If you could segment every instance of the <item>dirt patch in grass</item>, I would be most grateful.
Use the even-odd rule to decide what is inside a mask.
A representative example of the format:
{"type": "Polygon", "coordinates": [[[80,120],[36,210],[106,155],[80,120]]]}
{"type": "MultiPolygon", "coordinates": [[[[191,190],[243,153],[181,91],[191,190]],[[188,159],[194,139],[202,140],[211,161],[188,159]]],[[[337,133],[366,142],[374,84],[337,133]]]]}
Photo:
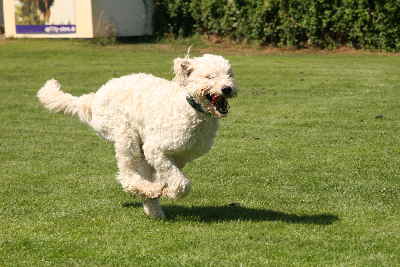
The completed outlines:
{"type": "Polygon", "coordinates": [[[261,46],[257,47],[253,47],[242,45],[219,45],[217,46],[212,46],[205,48],[196,49],[194,46],[192,50],[197,50],[201,53],[216,52],[232,53],[245,55],[264,54],[321,54],[326,55],[333,54],[356,55],[376,55],[399,56],[400,53],[396,53],[380,51],[354,49],[354,48],[344,46],[334,49],[303,48],[302,49],[294,48],[288,48],[266,47],[261,46]]]}
{"type": "Polygon", "coordinates": [[[394,53],[376,50],[368,50],[356,49],[352,47],[346,46],[341,46],[337,48],[333,49],[309,48],[304,48],[288,47],[282,48],[270,46],[265,46],[257,44],[247,43],[246,42],[242,43],[235,42],[229,39],[219,37],[219,36],[210,35],[208,36],[200,36],[200,40],[210,47],[205,50],[211,49],[219,51],[223,50],[225,52],[232,52],[236,53],[240,52],[244,53],[261,54],[288,54],[286,53],[295,54],[337,54],[360,55],[368,54],[391,55],[400,55],[400,53],[394,53]]]}

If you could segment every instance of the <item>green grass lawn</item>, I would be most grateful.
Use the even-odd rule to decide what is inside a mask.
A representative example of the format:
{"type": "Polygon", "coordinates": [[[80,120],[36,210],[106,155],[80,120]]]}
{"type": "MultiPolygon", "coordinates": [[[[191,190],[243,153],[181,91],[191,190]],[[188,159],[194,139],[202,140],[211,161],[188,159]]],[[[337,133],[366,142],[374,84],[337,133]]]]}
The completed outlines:
{"type": "MultiPolygon", "coordinates": [[[[145,72],[171,79],[172,59],[185,53],[186,47],[151,44],[130,44],[102,47],[79,41],[13,40],[0,42],[0,266],[395,266],[400,264],[400,57],[368,54],[264,54],[260,51],[226,51],[203,47],[202,52],[220,53],[231,60],[240,89],[239,96],[231,101],[231,113],[222,123],[213,149],[206,155],[188,165],[184,171],[193,181],[193,192],[180,202],[162,201],[169,219],[162,221],[152,220],[144,216],[140,202],[122,191],[115,179],[117,170],[112,145],[106,143],[77,119],[58,114],[51,114],[39,106],[35,94],[46,80],[54,77],[60,80],[65,90],[76,95],[93,91],[109,79],[134,72],[145,72]]],[[[200,54],[194,46],[194,55],[200,54]]]]}

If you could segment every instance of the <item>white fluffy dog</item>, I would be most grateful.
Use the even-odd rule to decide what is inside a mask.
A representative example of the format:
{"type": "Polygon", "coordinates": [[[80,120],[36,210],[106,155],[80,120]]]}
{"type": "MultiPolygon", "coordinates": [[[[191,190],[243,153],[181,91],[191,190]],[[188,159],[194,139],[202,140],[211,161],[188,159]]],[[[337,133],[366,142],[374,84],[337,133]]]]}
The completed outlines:
{"type": "Polygon", "coordinates": [[[37,95],[41,103],[49,110],[75,115],[90,126],[101,136],[114,143],[119,172],[117,178],[125,191],[143,198],[144,212],[153,218],[161,218],[165,216],[158,199],[163,196],[173,199],[181,198],[190,191],[191,183],[181,171],[186,163],[204,154],[211,148],[218,126],[218,119],[226,116],[229,108],[226,98],[234,96],[236,92],[231,66],[227,60],[217,55],[206,54],[200,57],[191,58],[187,57],[174,59],[174,79],[170,81],[147,74],[133,74],[110,80],[96,92],[77,97],[61,91],[57,80],[50,80],[40,89],[37,95]]]}

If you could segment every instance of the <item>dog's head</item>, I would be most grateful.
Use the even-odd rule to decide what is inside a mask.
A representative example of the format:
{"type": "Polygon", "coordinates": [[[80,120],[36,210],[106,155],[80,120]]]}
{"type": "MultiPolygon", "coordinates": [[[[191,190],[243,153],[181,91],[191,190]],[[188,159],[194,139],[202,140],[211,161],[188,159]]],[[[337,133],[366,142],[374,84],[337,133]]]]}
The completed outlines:
{"type": "Polygon", "coordinates": [[[202,106],[205,111],[218,118],[225,117],[229,111],[229,107],[227,99],[236,95],[237,90],[235,86],[232,69],[231,66],[227,60],[221,56],[206,54],[200,57],[190,58],[178,58],[174,60],[174,70],[175,76],[174,80],[187,91],[188,95],[193,98],[196,102],[202,106]]]}

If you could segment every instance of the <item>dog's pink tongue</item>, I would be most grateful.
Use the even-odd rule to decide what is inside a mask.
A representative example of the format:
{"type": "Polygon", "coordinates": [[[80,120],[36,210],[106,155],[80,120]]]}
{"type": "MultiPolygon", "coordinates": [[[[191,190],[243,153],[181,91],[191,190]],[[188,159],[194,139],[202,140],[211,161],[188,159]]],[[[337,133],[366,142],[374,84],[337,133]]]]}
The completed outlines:
{"type": "Polygon", "coordinates": [[[211,97],[211,102],[214,106],[215,105],[220,97],[221,96],[217,94],[213,94],[211,97]]]}

